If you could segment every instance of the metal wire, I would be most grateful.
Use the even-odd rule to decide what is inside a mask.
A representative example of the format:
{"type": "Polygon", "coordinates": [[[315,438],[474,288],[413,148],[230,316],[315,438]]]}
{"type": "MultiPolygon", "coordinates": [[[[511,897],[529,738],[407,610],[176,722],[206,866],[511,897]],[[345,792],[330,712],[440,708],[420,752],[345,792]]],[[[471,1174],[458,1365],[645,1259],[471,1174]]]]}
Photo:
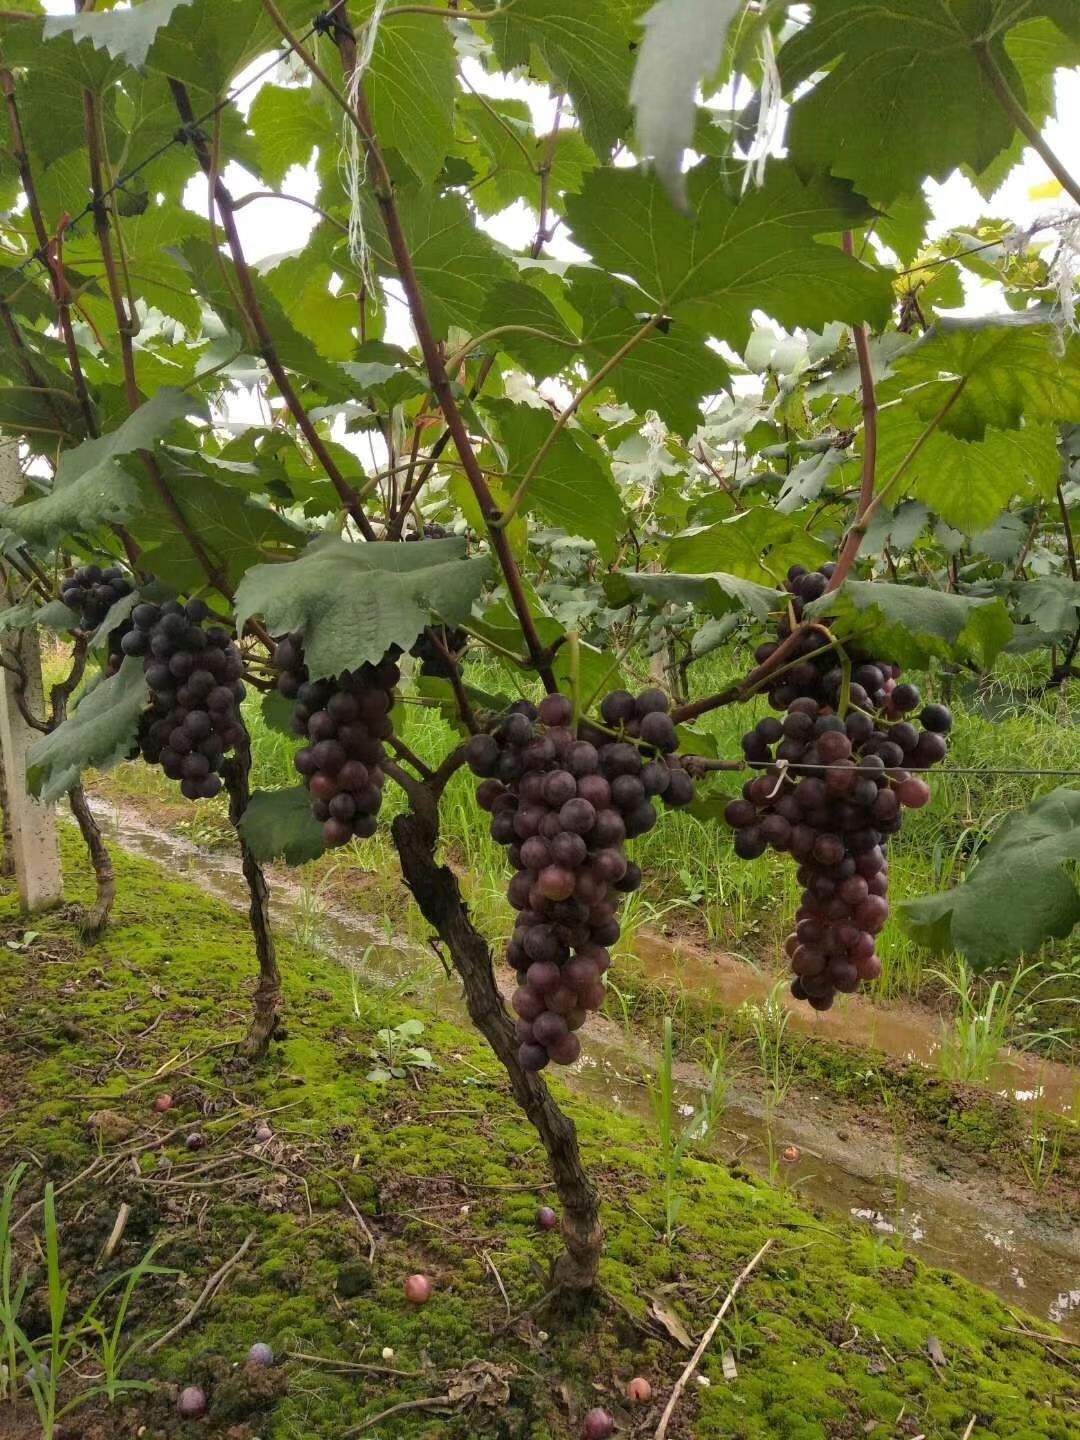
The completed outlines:
{"type": "MultiPolygon", "coordinates": [[[[180,126],[171,139],[161,145],[129,170],[120,175],[96,200],[92,198],[77,215],[69,221],[66,228],[74,232],[79,223],[95,213],[97,206],[119,191],[173,147],[190,143],[204,123],[212,119],[248,89],[262,79],[292,54],[292,46],[287,44],[274,53],[274,58],[242,84],[232,88],[211,109],[196,117],[190,124],[180,126]]],[[[18,265],[0,273],[14,277],[20,274],[36,261],[52,275],[52,267],[45,249],[36,248],[18,265]]],[[[320,13],[300,40],[301,45],[317,33],[324,33],[330,21],[328,16],[320,13]]]]}
{"type": "MultiPolygon", "coordinates": [[[[1003,775],[1037,777],[1057,777],[1080,778],[1080,770],[1021,768],[932,766],[910,771],[913,776],[919,777],[929,775],[1003,775]]],[[[800,761],[787,762],[789,772],[795,772],[803,770],[824,771],[838,770],[851,771],[851,766],[840,764],[804,763],[800,761]]],[[[741,761],[723,762],[728,769],[745,768],[766,770],[779,767],[777,761],[741,761]]],[[[862,773],[870,779],[883,771],[869,770],[862,773]]],[[[903,765],[886,767],[890,769],[907,769],[903,765]]],[[[854,773],[859,774],[857,765],[854,773]]],[[[705,765],[710,764],[706,758],[705,765]]]]}

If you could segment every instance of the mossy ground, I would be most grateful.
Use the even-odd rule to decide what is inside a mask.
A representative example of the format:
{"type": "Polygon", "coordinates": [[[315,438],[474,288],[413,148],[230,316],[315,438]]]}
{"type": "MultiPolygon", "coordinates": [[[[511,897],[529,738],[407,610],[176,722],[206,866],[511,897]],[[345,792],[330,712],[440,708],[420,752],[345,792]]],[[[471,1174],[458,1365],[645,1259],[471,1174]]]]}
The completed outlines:
{"type": "MultiPolygon", "coordinates": [[[[138,1260],[154,1238],[167,1241],[158,1258],[183,1273],[141,1283],[133,1309],[135,1325],[168,1328],[251,1231],[255,1238],[211,1305],[171,1343],[131,1370],[163,1383],[156,1396],[73,1414],[63,1433],[74,1440],[199,1433],[236,1440],[358,1436],[571,1440],[589,1404],[610,1404],[629,1434],[648,1435],[687,1355],[647,1317],[653,1294],[699,1335],[743,1264],[769,1237],[774,1242],[700,1366],[710,1386],[690,1386],[670,1433],[684,1440],[832,1440],[863,1435],[961,1437],[974,1415],[972,1436],[1063,1440],[1080,1432],[1080,1382],[1075,1365],[1013,1332],[1015,1318],[993,1297],[949,1273],[929,1269],[886,1242],[825,1221],[779,1192],[703,1160],[686,1165],[684,1229],[670,1248],[656,1236],[663,1210],[654,1146],[642,1126],[584,1103],[572,1103],[587,1161],[602,1190],[608,1241],[598,1302],[579,1316],[541,1312],[503,1328],[542,1296],[559,1241],[534,1229],[536,1204],[549,1197],[542,1151],[511,1102],[497,1066],[476,1037],[426,1016],[424,1039],[440,1068],[382,1086],[366,1079],[373,1028],[409,1017],[407,1001],[368,996],[374,1023],[356,1021],[348,979],[328,961],[286,945],[287,1033],[256,1070],[233,1059],[228,1043],[242,1031],[254,961],[242,918],[153,866],[116,854],[120,886],[113,927],[100,942],[83,948],[70,915],[34,919],[39,936],[24,949],[0,950],[0,1138],[5,1167],[31,1163],[20,1204],[34,1201],[46,1176],[61,1186],[62,1253],[75,1313],[110,1274],[138,1260]],[[364,1420],[402,1401],[441,1396],[474,1358],[500,1368],[488,1378],[495,1404],[400,1412],[371,1430],[364,1420]],[[170,1383],[206,1382],[212,1399],[208,1421],[182,1424],[174,1416],[170,1383]],[[268,1340],[286,1360],[268,1379],[236,1367],[254,1340],[268,1340]],[[126,1138],[102,1144],[88,1134],[87,1116],[106,1108],[132,1122],[126,1138]],[[121,1247],[108,1267],[93,1268],[122,1201],[133,1208],[121,1247]],[[659,1403],[632,1414],[621,1406],[626,1383],[636,1373],[651,1378],[659,1403]],[[436,1283],[432,1301],[416,1310],[402,1298],[404,1276],[421,1269],[436,1283]],[[268,1116],[276,1138],[257,1147],[253,1122],[268,1116]],[[159,1117],[151,1099],[167,1088],[176,1108],[159,1117]],[[725,1381],[720,1359],[732,1350],[738,1379],[725,1381]],[[411,1374],[346,1371],[347,1364],[381,1366],[411,1374]],[[207,1144],[193,1153],[182,1142],[197,1127],[207,1144]],[[927,1348],[938,1341],[948,1363],[935,1367],[927,1348]],[[354,1209],[376,1240],[374,1263],[354,1209]]],[[[64,836],[70,899],[88,897],[85,863],[73,835],[64,836]]],[[[25,928],[10,890],[0,900],[0,938],[18,942],[25,928]]],[[[34,1268],[38,1216],[20,1230],[19,1254],[34,1268]]],[[[26,1322],[40,1329],[44,1315],[40,1287],[27,1298],[26,1322]]]]}

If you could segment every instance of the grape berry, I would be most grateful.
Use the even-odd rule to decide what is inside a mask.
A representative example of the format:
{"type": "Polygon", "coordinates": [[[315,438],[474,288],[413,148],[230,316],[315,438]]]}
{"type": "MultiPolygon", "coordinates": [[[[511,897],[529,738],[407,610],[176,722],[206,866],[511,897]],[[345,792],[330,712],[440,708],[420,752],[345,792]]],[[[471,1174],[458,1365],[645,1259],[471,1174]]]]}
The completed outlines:
{"type": "Polygon", "coordinates": [[[678,740],[663,691],[649,690],[635,698],[626,691],[611,692],[601,704],[602,727],[583,722],[574,734],[572,702],[561,694],[549,694],[538,707],[519,701],[493,734],[478,734],[469,741],[466,753],[471,770],[482,779],[477,800],[492,815],[491,835],[508,850],[515,872],[507,893],[518,917],[506,955],[519,977],[513,1000],[521,1066],[538,1071],[550,1062],[573,1064],[582,1049],[577,1034],[589,1011],[599,1010],[606,996],[602,977],[611,964],[609,948],[620,937],[617,908],[622,896],[639,888],[642,872],[624,853],[624,842],[646,833],[656,824],[655,798],[674,808],[688,804],[694,797],[694,783],[674,755],[678,740]]]}
{"type": "Polygon", "coordinates": [[[295,764],[311,796],[313,817],[322,824],[326,846],[339,847],[354,839],[374,835],[383,797],[385,752],[383,742],[393,734],[391,712],[400,675],[394,654],[389,654],[377,665],[366,664],[331,679],[312,680],[303,659],[302,636],[295,633],[277,644],[274,659],[279,669],[278,692],[295,701],[292,720],[294,731],[309,742],[295,755],[295,764]]]}
{"type": "MultiPolygon", "coordinates": [[[[900,666],[849,645],[845,646],[852,669],[845,695],[845,675],[823,629],[803,634],[769,692],[769,702],[784,718],[766,717],[742,739],[744,755],[761,770],[726,807],[725,820],[736,831],[734,847],[741,859],[754,860],[770,848],[792,854],[804,889],[794,931],[784,943],[795,976],[791,992],[818,1010],[829,1010],[837,992],[855,992],[860,982],[876,979],[882,970],[875,939],[888,917],[886,850],[889,838],[901,828],[903,808],[922,808],[930,799],[930,788],[918,773],[943,760],[953,717],[945,705],[927,705],[920,714],[922,729],[908,718],[920,709],[921,698],[917,687],[900,681],[900,666]]],[[[830,564],[815,572],[796,565],[787,574],[793,620],[801,621],[804,606],[824,594],[834,567],[830,564]]],[[[756,660],[764,664],[793,629],[789,619],[778,625],[778,640],[758,647],[756,660]]]]}
{"type": "Polygon", "coordinates": [[[132,613],[133,628],[120,640],[123,654],[143,657],[146,680],[152,700],[140,734],[141,753],[147,762],[160,765],[170,779],[179,780],[182,794],[188,799],[211,798],[220,793],[222,760],[228,752],[248,744],[239,706],[244,697],[242,656],[230,633],[220,626],[203,627],[209,613],[203,601],[194,598],[185,604],[173,600],[159,606],[147,603],[136,605],[132,613]]]}

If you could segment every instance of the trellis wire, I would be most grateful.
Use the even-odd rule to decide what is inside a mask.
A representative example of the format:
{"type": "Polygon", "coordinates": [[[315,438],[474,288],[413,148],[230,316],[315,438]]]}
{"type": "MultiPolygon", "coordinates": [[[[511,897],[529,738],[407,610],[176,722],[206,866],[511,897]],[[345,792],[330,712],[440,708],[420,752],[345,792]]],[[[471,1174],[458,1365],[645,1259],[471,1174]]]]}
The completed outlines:
{"type": "MultiPolygon", "coordinates": [[[[95,199],[91,199],[77,215],[68,221],[66,229],[74,232],[79,223],[94,214],[96,207],[124,188],[135,178],[173,147],[187,144],[204,123],[212,119],[252,86],[267,75],[293,53],[289,44],[274,53],[274,58],[242,84],[232,88],[211,109],[196,117],[192,124],[180,126],[171,138],[129,170],[121,175],[95,199]]],[[[16,277],[36,261],[52,274],[52,268],[44,248],[36,248],[18,265],[0,273],[16,277]]],[[[320,13],[299,41],[303,44],[315,34],[324,32],[332,22],[326,13],[320,13]]]]}
{"type": "MultiPolygon", "coordinates": [[[[1000,767],[979,767],[935,766],[908,772],[917,777],[925,775],[942,776],[967,774],[990,776],[997,775],[1080,778],[1080,770],[1000,767]]],[[[825,771],[839,770],[844,771],[852,770],[851,766],[840,764],[806,763],[795,761],[786,763],[788,768],[784,773],[796,773],[804,770],[825,771]]],[[[766,771],[779,768],[776,761],[753,761],[745,760],[721,762],[724,768],[733,771],[741,769],[758,769],[766,771]]],[[[701,761],[707,769],[711,763],[707,757],[687,757],[701,761]]],[[[895,766],[888,769],[904,769],[904,766],[895,766]]],[[[876,771],[867,771],[868,775],[880,773],[876,771]]]]}

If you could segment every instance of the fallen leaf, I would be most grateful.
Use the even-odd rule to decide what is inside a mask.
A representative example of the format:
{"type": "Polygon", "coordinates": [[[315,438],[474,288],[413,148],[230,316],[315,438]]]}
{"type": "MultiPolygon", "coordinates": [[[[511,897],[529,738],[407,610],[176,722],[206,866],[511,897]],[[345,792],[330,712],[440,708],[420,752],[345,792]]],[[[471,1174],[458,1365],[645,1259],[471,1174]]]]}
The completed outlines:
{"type": "Polygon", "coordinates": [[[731,1349],[727,1349],[723,1352],[722,1359],[722,1367],[724,1376],[727,1381],[732,1382],[739,1378],[734,1355],[731,1349]]]}
{"type": "Polygon", "coordinates": [[[104,1109],[93,1113],[87,1117],[87,1127],[106,1144],[118,1143],[130,1137],[136,1128],[135,1122],[113,1110],[104,1109]]]}
{"type": "Polygon", "coordinates": [[[507,1405],[510,1398],[510,1387],[508,1381],[517,1373],[514,1365],[498,1365],[484,1360],[474,1359],[463,1366],[448,1388],[449,1399],[455,1402],[464,1401],[494,1408],[507,1405]]]}
{"type": "Polygon", "coordinates": [[[649,1311],[650,1315],[663,1327],[670,1337],[685,1348],[692,1350],[694,1345],[679,1316],[654,1295],[650,1297],[651,1301],[649,1311]]]}

